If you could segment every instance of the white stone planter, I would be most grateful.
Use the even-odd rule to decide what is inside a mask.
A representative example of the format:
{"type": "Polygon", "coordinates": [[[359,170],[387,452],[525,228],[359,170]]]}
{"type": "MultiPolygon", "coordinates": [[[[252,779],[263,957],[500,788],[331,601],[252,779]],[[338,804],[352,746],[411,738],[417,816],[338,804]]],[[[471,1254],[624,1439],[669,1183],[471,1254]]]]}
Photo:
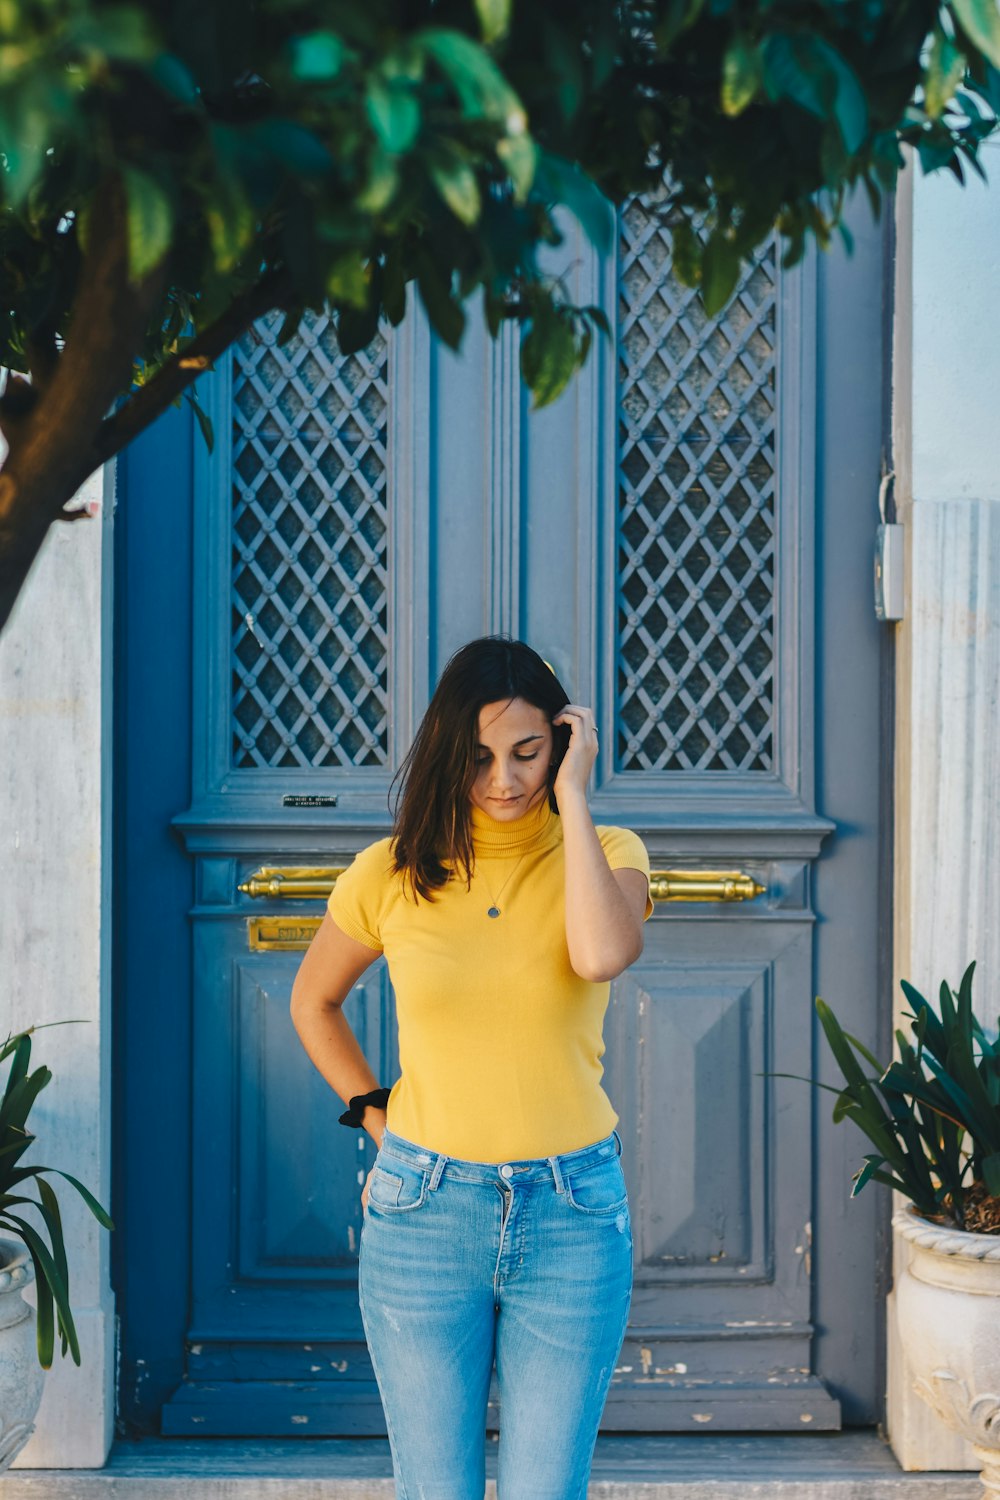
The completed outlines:
{"type": "Polygon", "coordinates": [[[21,1295],[22,1288],[34,1279],[33,1262],[26,1246],[19,1240],[0,1238],[0,1472],[6,1469],[34,1431],[34,1419],[41,1401],[45,1372],[38,1360],[36,1337],[36,1310],[21,1295]]]}
{"type": "Polygon", "coordinates": [[[947,1229],[924,1220],[908,1205],[893,1217],[893,1228],[909,1243],[912,1259],[895,1286],[896,1310],[900,1338],[913,1376],[914,1388],[949,1427],[972,1444],[981,1469],[985,1496],[1000,1499],[1000,1237],[947,1229]]]}

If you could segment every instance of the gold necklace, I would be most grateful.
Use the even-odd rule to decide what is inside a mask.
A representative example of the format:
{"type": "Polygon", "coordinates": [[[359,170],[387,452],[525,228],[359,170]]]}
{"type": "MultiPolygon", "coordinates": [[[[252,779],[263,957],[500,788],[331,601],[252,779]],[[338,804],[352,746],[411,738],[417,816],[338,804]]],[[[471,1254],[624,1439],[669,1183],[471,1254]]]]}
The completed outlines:
{"type": "Polygon", "coordinates": [[[486,913],[490,918],[497,918],[501,916],[501,910],[499,906],[499,897],[514,874],[524,856],[523,851],[511,871],[504,881],[496,898],[493,898],[491,889],[483,871],[482,879],[491,897],[491,904],[486,913]]]}

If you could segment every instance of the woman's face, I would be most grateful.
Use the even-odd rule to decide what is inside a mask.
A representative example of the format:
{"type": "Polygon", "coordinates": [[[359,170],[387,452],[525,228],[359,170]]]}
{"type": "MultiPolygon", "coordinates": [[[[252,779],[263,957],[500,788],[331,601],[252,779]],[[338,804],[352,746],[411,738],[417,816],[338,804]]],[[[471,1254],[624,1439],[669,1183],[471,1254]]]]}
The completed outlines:
{"type": "Polygon", "coordinates": [[[545,711],[518,698],[484,705],[479,713],[476,755],[477,772],[469,800],[495,820],[505,821],[521,817],[538,806],[547,793],[547,778],[553,754],[553,731],[545,711]]]}

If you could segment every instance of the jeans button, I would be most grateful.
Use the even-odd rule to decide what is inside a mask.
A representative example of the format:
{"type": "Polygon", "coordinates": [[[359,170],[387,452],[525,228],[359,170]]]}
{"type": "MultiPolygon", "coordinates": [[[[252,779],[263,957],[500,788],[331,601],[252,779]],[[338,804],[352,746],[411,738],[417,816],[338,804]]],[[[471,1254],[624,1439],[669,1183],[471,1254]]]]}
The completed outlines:
{"type": "Polygon", "coordinates": [[[504,1177],[509,1179],[513,1173],[513,1167],[509,1164],[504,1164],[500,1169],[500,1174],[504,1177]]]}

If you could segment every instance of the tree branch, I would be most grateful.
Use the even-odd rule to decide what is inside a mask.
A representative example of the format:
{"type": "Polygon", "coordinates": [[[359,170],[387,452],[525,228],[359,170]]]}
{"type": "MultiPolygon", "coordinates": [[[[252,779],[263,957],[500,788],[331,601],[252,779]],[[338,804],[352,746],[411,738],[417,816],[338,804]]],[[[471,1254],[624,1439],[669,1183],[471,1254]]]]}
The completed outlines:
{"type": "Polygon", "coordinates": [[[112,458],[162,414],[173,401],[207,369],[261,316],[276,307],[283,307],[286,296],[292,289],[292,280],[286,268],[280,267],[269,272],[255,285],[235,298],[223,314],[168,362],[113,415],[102,422],[93,450],[93,468],[112,458]]]}
{"type": "MultiPolygon", "coordinates": [[[[94,468],[84,466],[93,437],[118,391],[129,381],[134,356],[150,317],[162,294],[167,271],[166,258],[138,283],[129,281],[125,194],[120,178],[110,172],[97,187],[91,215],[91,240],[83,262],[63,352],[57,356],[45,388],[39,391],[22,427],[14,431],[5,468],[35,477],[44,475],[50,503],[50,520],[94,468]]],[[[39,360],[43,382],[48,369],[48,355],[36,346],[31,359],[39,360]]]]}
{"type": "Polygon", "coordinates": [[[87,465],[94,436],[114,398],[130,378],[135,350],[162,295],[167,269],[167,257],[138,283],[129,281],[125,192],[119,177],[109,172],[95,191],[90,244],[83,260],[65,343],[43,395],[22,378],[10,377],[4,396],[3,424],[9,447],[0,477],[0,630],[5,624],[51,524],[96,465],[87,465]]]}
{"type": "Polygon", "coordinates": [[[55,330],[50,327],[43,326],[36,329],[26,340],[26,354],[33,389],[42,393],[48,387],[58,368],[59,356],[56,344],[55,330]]]}

